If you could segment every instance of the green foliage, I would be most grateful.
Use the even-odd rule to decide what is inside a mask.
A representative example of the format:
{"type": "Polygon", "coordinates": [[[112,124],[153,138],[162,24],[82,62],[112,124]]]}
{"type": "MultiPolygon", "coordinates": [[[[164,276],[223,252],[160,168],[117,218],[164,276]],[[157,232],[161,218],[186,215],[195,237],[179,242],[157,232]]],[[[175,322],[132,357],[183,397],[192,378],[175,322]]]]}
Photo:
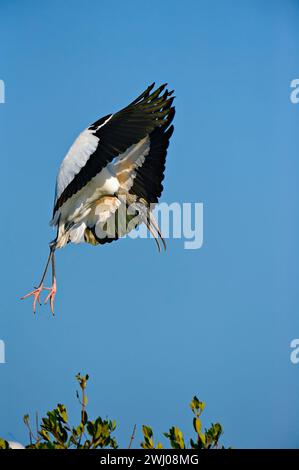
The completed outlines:
{"type": "MultiPolygon", "coordinates": [[[[29,443],[26,448],[31,449],[86,449],[107,448],[116,449],[118,446],[115,437],[112,435],[116,428],[116,422],[109,420],[103,420],[100,416],[94,420],[89,419],[86,409],[88,402],[86,391],[87,382],[89,378],[88,375],[82,376],[78,373],[76,378],[80,388],[80,392],[76,392],[81,408],[80,421],[78,425],[72,426],[69,422],[67,410],[63,404],[58,404],[52,411],[48,411],[39,424],[37,418],[36,431],[33,433],[28,414],[24,416],[23,420],[29,432],[29,443]]],[[[196,449],[210,449],[219,447],[219,440],[224,431],[219,423],[213,424],[208,429],[202,430],[201,415],[205,408],[205,404],[199,400],[195,395],[190,404],[193,415],[193,426],[195,433],[195,437],[189,440],[189,447],[184,437],[182,432],[178,427],[173,426],[164,434],[171,448],[176,449],[183,449],[187,448],[196,449]]],[[[164,448],[159,440],[155,446],[154,434],[151,426],[143,425],[142,428],[143,440],[140,445],[145,449],[159,449],[164,448]]],[[[7,441],[0,439],[0,449],[9,449],[9,445],[7,441]]],[[[136,425],[134,428],[129,445],[130,448],[135,436],[136,425]]]]}
{"type": "Polygon", "coordinates": [[[219,423],[213,424],[209,428],[202,432],[202,426],[200,417],[205,407],[204,403],[198,400],[198,399],[195,395],[190,404],[190,407],[194,415],[193,422],[193,426],[196,433],[196,440],[190,439],[190,447],[194,449],[203,449],[218,448],[218,445],[220,437],[223,433],[222,427],[219,423]]]}
{"type": "Polygon", "coordinates": [[[72,427],[69,423],[67,409],[63,404],[58,404],[54,410],[47,412],[46,417],[43,417],[35,437],[31,428],[28,415],[24,415],[24,422],[29,431],[30,444],[26,447],[32,449],[69,449],[73,448],[78,449],[117,448],[116,438],[111,436],[116,427],[115,421],[102,420],[101,416],[94,420],[89,420],[86,408],[88,401],[86,393],[86,386],[89,377],[78,374],[76,378],[79,384],[81,391],[81,396],[77,391],[77,397],[81,406],[80,421],[78,425],[72,427]]]}
{"type": "Polygon", "coordinates": [[[142,432],[144,437],[144,441],[141,443],[141,447],[145,449],[152,449],[154,448],[153,433],[153,432],[150,426],[143,425],[142,428],[142,432]]]}
{"type": "Polygon", "coordinates": [[[172,426],[169,431],[168,433],[164,433],[165,437],[169,439],[171,447],[175,449],[186,449],[183,434],[181,430],[178,427],[172,426]]]}
{"type": "Polygon", "coordinates": [[[9,445],[7,441],[0,438],[0,450],[5,449],[9,449],[9,445]]]}
{"type": "MultiPolygon", "coordinates": [[[[218,448],[219,444],[219,440],[223,432],[221,425],[219,423],[213,424],[203,432],[202,430],[202,426],[200,417],[205,407],[205,404],[199,400],[195,395],[190,404],[190,407],[193,413],[193,427],[196,434],[196,439],[190,439],[190,444],[189,448],[194,449],[205,449],[218,448]]],[[[182,431],[178,427],[172,426],[167,433],[163,434],[167,438],[171,448],[176,449],[184,449],[188,448],[185,442],[182,431]]],[[[142,431],[144,439],[141,443],[141,448],[151,449],[155,448],[152,428],[148,426],[142,426],[142,431]]],[[[159,441],[156,448],[162,448],[162,444],[159,441]]]]}

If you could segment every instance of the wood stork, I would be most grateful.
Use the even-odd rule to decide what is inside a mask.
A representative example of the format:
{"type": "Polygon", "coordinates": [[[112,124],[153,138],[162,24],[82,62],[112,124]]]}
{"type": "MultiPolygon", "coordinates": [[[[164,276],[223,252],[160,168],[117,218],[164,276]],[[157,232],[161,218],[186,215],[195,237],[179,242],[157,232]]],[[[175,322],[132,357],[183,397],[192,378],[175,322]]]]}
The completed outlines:
{"type": "Polygon", "coordinates": [[[164,175],[166,156],[170,138],[174,129],[171,124],[175,114],[173,91],[168,91],[165,83],[154,91],[154,82],[138,97],[119,112],[105,116],[86,128],[76,139],[62,162],[57,176],[53,216],[50,224],[58,228],[56,237],[50,244],[50,251],[40,284],[21,299],[33,296],[33,309],[35,313],[37,301],[41,305],[41,294],[43,290],[49,291],[44,303],[49,300],[51,309],[54,315],[54,300],[57,290],[55,268],[55,250],[64,246],[68,243],[77,243],[84,242],[95,245],[108,243],[118,239],[143,222],[154,237],[160,251],[160,240],[166,249],[164,239],[152,213],[153,205],[157,203],[163,189],[162,182],[164,175]],[[44,287],[44,281],[51,261],[52,267],[52,287],[44,287]],[[119,213],[125,210],[125,216],[120,223],[119,213]],[[115,223],[109,224],[112,219],[115,223]]]}

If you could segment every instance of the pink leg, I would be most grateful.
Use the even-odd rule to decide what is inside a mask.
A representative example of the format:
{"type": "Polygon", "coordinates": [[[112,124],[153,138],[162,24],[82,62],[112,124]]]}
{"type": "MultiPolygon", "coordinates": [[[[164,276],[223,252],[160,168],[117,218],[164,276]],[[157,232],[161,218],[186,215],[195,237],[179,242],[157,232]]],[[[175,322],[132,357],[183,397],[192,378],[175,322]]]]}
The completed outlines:
{"type": "Polygon", "coordinates": [[[45,302],[46,304],[49,299],[50,301],[50,306],[53,316],[54,314],[54,301],[56,294],[57,290],[56,277],[55,258],[55,255],[53,250],[52,259],[52,284],[51,288],[46,288],[44,289],[49,290],[49,294],[47,296],[45,300],[45,302]]]}
{"type": "Polygon", "coordinates": [[[46,287],[44,287],[44,289],[49,291],[49,293],[46,298],[44,303],[46,304],[48,301],[49,299],[50,301],[50,306],[53,316],[54,314],[54,301],[56,294],[57,290],[56,277],[54,277],[52,286],[50,288],[46,287]]]}
{"type": "Polygon", "coordinates": [[[30,296],[34,296],[33,305],[33,311],[35,314],[36,310],[36,305],[37,301],[41,306],[41,302],[40,297],[41,293],[44,288],[43,283],[38,287],[36,288],[31,292],[20,298],[22,299],[22,300],[30,296]]]}
{"type": "Polygon", "coordinates": [[[56,284],[55,265],[55,261],[54,254],[55,249],[52,245],[50,248],[50,253],[46,265],[41,281],[38,287],[31,292],[20,298],[24,299],[30,296],[34,296],[33,305],[33,310],[35,314],[36,309],[36,305],[37,301],[41,306],[41,301],[40,297],[43,290],[48,290],[50,291],[46,298],[45,303],[50,299],[50,305],[52,313],[54,314],[54,300],[56,293],[57,289],[56,284]],[[43,283],[49,266],[50,260],[52,260],[52,287],[50,288],[44,287],[43,283]]]}

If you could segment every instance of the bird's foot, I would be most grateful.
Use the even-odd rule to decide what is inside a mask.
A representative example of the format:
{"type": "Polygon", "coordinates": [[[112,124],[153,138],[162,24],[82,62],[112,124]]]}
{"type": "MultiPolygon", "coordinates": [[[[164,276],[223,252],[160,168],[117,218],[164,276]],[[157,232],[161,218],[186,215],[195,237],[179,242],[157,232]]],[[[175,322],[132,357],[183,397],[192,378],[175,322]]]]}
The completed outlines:
{"type": "Polygon", "coordinates": [[[54,314],[54,300],[56,295],[57,289],[56,280],[55,278],[52,285],[50,288],[46,287],[44,287],[44,289],[49,291],[49,292],[45,300],[45,305],[50,299],[50,306],[53,316],[54,314]]]}
{"type": "Polygon", "coordinates": [[[42,283],[31,292],[21,297],[21,301],[22,300],[31,296],[35,297],[34,298],[33,303],[33,311],[35,314],[36,310],[36,304],[38,301],[39,305],[41,305],[41,301],[40,296],[43,289],[45,289],[42,283]]]}

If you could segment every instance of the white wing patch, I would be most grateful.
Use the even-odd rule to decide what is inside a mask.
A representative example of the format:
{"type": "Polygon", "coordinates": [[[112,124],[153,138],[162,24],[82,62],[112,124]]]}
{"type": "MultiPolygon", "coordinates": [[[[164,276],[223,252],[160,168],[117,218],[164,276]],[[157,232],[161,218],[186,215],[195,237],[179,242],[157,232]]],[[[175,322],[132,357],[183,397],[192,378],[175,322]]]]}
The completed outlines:
{"type": "Polygon", "coordinates": [[[121,188],[127,191],[132,187],[134,178],[136,177],[136,169],[142,166],[145,160],[145,158],[148,154],[150,149],[150,140],[149,136],[147,136],[136,144],[134,144],[128,148],[125,152],[118,157],[110,164],[113,169],[113,171],[118,179],[121,188]]]}
{"type": "Polygon", "coordinates": [[[85,129],[77,138],[74,142],[61,164],[57,178],[56,184],[55,203],[65,189],[85,165],[88,160],[98,147],[99,138],[94,135],[93,131],[89,129],[85,129]]]}

